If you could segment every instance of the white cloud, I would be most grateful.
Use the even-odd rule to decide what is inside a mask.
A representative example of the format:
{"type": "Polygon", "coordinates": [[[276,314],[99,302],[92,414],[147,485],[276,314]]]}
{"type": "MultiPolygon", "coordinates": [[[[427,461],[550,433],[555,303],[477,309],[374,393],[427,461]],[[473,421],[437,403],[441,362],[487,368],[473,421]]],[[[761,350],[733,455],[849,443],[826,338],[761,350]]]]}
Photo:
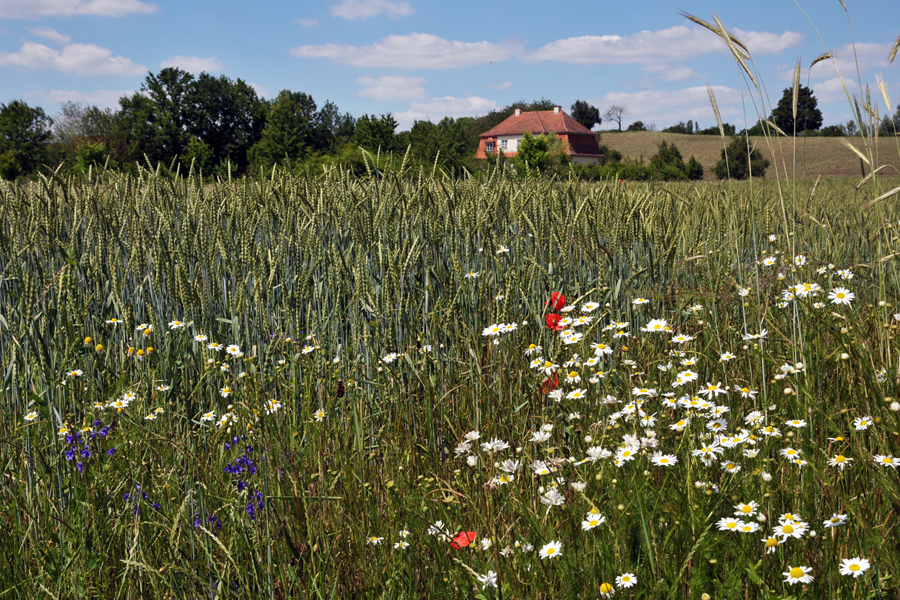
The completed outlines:
{"type": "Polygon", "coordinates": [[[446,96],[411,103],[411,110],[393,113],[399,124],[398,130],[409,130],[416,120],[427,120],[435,123],[446,117],[458,118],[466,116],[473,116],[482,115],[497,108],[497,101],[475,96],[459,98],[450,96],[446,96]]]}
{"type": "Polygon", "coordinates": [[[61,16],[88,15],[117,17],[132,13],[150,14],[158,9],[157,5],[144,3],[137,0],[1,0],[0,5],[0,18],[32,18],[42,16],[61,16]]]}
{"type": "Polygon", "coordinates": [[[370,46],[351,46],[335,44],[301,46],[291,49],[291,55],[307,58],[323,58],[355,66],[385,68],[428,68],[437,69],[469,67],[508,59],[518,50],[514,47],[494,44],[486,41],[476,42],[466,42],[444,39],[431,34],[416,33],[409,35],[392,35],[384,38],[370,46]]]}
{"type": "Polygon", "coordinates": [[[27,28],[28,31],[34,35],[42,37],[58,44],[67,44],[71,42],[71,37],[67,35],[59,33],[59,32],[52,28],[44,26],[32,28],[27,28]]]}
{"type": "Polygon", "coordinates": [[[506,82],[499,84],[493,84],[489,85],[490,88],[494,90],[498,90],[507,89],[511,87],[512,87],[512,83],[510,81],[506,81],[506,82]]]}
{"type": "Polygon", "coordinates": [[[113,56],[111,50],[91,44],[69,44],[58,50],[33,42],[24,42],[18,53],[0,52],[0,66],[16,66],[29,70],[51,69],[73,74],[78,76],[105,75],[134,76],[146,73],[147,68],[121,56],[113,56]]]}
{"type": "Polygon", "coordinates": [[[264,88],[256,84],[252,83],[247,84],[256,92],[257,96],[261,98],[265,98],[269,96],[268,91],[264,88]]]}
{"type": "Polygon", "coordinates": [[[96,105],[102,108],[112,107],[116,107],[120,98],[126,96],[131,96],[134,92],[130,90],[97,90],[86,92],[71,90],[37,90],[25,94],[30,97],[36,97],[51,103],[78,102],[87,104],[96,105]]]}
{"type": "Polygon", "coordinates": [[[224,64],[219,60],[213,57],[205,58],[176,55],[166,59],[160,63],[160,68],[168,68],[172,67],[179,68],[193,74],[198,74],[203,72],[212,73],[218,72],[223,68],[224,64]]]}
{"type": "Polygon", "coordinates": [[[407,2],[394,2],[387,0],[340,0],[330,11],[333,16],[351,20],[371,18],[383,14],[393,17],[409,16],[415,14],[415,9],[407,2]]]}
{"type": "Polygon", "coordinates": [[[298,18],[295,22],[301,25],[305,28],[310,28],[315,26],[319,24],[319,21],[315,19],[298,18]]]}
{"type": "MultiPolygon", "coordinates": [[[[627,36],[614,35],[588,36],[561,39],[545,45],[525,56],[528,60],[541,61],[555,61],[577,64],[598,64],[665,63],[719,51],[727,51],[724,42],[716,35],[703,28],[684,25],[679,25],[670,28],[654,31],[643,31],[627,36]]],[[[752,53],[777,54],[788,48],[798,45],[803,38],[801,34],[787,31],[781,34],[735,30],[734,34],[746,44],[752,53]]]]}
{"type": "MultiPolygon", "coordinates": [[[[864,43],[857,43],[855,48],[851,45],[846,45],[833,51],[834,61],[827,59],[816,64],[810,71],[810,77],[825,79],[837,76],[836,68],[844,78],[848,80],[848,85],[856,80],[857,70],[865,77],[872,69],[889,69],[888,57],[892,44],[864,43]]],[[[793,79],[793,67],[787,79],[793,79]]]]}
{"type": "Polygon", "coordinates": [[[652,65],[641,68],[644,72],[659,73],[663,80],[670,82],[674,82],[683,81],[694,78],[701,78],[704,76],[688,67],[674,67],[670,65],[652,65]]]}
{"type": "MultiPolygon", "coordinates": [[[[613,104],[627,106],[628,114],[623,121],[623,129],[628,123],[640,120],[646,124],[655,123],[661,128],[689,119],[700,122],[702,127],[715,124],[715,116],[710,103],[706,86],[697,86],[684,89],[669,91],[647,90],[632,93],[622,92],[610,92],[599,98],[589,100],[590,104],[598,107],[601,111],[613,104]]],[[[742,114],[740,107],[741,95],[739,90],[723,86],[712,86],[723,120],[733,120],[740,130],[744,125],[737,123],[742,114]]]]}
{"type": "Polygon", "coordinates": [[[362,97],[382,102],[394,100],[404,100],[409,101],[426,99],[428,95],[422,86],[427,81],[423,78],[398,75],[377,78],[361,77],[356,80],[358,84],[365,86],[358,94],[362,97]]]}

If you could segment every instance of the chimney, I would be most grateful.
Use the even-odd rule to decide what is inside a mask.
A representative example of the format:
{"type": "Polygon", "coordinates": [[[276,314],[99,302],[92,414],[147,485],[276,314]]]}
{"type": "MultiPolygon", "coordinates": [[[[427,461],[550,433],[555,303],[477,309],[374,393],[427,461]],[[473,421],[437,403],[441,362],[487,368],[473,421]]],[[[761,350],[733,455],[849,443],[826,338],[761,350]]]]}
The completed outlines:
{"type": "Polygon", "coordinates": [[[559,106],[554,106],[553,111],[554,109],[554,114],[559,114],[561,110],[561,107],[559,106]]]}
{"type": "Polygon", "coordinates": [[[516,108],[515,111],[515,115],[516,117],[520,116],[521,112],[521,108],[516,108]]]}

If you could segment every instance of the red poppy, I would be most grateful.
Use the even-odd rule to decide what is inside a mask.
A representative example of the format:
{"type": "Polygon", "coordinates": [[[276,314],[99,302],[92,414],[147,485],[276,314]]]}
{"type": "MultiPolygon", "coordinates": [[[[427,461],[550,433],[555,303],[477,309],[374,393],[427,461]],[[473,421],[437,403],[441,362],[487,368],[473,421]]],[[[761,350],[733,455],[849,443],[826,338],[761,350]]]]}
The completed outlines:
{"type": "Polygon", "coordinates": [[[549,304],[551,310],[557,311],[562,309],[566,304],[566,299],[564,295],[560,292],[551,293],[549,302],[544,304],[549,304]]]}
{"type": "Polygon", "coordinates": [[[545,320],[548,328],[554,331],[559,331],[563,329],[563,327],[559,325],[559,321],[562,319],[561,315],[555,313],[551,313],[545,316],[545,320]]]}
{"type": "Polygon", "coordinates": [[[453,537],[450,543],[451,547],[455,549],[460,549],[466,547],[474,541],[476,537],[476,533],[473,531],[463,531],[453,537]]]}
{"type": "Polygon", "coordinates": [[[555,372],[552,376],[544,381],[541,387],[541,392],[545,394],[549,393],[557,388],[559,384],[558,376],[555,372]]]}

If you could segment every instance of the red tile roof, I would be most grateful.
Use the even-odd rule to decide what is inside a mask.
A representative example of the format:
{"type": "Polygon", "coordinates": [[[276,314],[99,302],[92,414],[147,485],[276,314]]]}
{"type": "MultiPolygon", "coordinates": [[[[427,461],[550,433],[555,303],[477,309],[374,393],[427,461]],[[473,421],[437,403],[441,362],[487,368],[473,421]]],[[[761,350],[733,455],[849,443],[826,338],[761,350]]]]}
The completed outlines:
{"type": "Polygon", "coordinates": [[[481,134],[480,137],[493,137],[507,135],[520,135],[527,131],[535,135],[539,135],[543,133],[569,134],[589,134],[593,135],[591,131],[579,123],[569,115],[561,111],[557,112],[551,111],[539,111],[523,112],[518,116],[512,115],[493,128],[481,134]]]}

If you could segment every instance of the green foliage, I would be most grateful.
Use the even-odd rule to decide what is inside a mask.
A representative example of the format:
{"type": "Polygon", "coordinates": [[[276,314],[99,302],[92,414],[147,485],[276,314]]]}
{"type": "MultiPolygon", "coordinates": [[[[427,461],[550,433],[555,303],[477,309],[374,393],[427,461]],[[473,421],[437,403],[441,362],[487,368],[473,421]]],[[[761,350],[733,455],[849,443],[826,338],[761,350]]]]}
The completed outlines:
{"type": "Polygon", "coordinates": [[[98,142],[93,142],[85,140],[79,144],[76,151],[75,166],[76,170],[82,173],[86,173],[89,169],[107,165],[107,152],[105,144],[98,142]]]}
{"type": "Polygon", "coordinates": [[[786,88],[780,100],[772,112],[771,120],[783,131],[788,135],[793,135],[796,130],[797,134],[807,131],[816,131],[822,126],[823,120],[821,112],[817,107],[817,100],[808,87],[800,85],[798,91],[798,97],[796,127],[793,115],[793,88],[786,88]]]}
{"type": "Polygon", "coordinates": [[[6,179],[13,179],[21,175],[26,175],[36,170],[42,163],[46,156],[46,144],[50,139],[52,121],[41,108],[33,108],[21,101],[15,100],[7,104],[0,104],[0,154],[3,158],[0,168],[0,176],[6,179]]]}
{"type": "Polygon", "coordinates": [[[600,114],[599,109],[582,100],[577,100],[570,106],[570,115],[577,121],[588,129],[592,129],[595,125],[599,125],[603,122],[600,114]]]}
{"type": "MultiPolygon", "coordinates": [[[[697,131],[697,135],[722,135],[717,124],[708,128],[701,130],[697,131]]],[[[723,129],[726,136],[732,136],[736,135],[736,129],[735,125],[728,123],[723,123],[723,129]]]]}
{"type": "Polygon", "coordinates": [[[16,153],[10,150],[0,153],[0,178],[8,180],[15,180],[24,174],[22,167],[16,159],[16,153]]]}
{"type": "Polygon", "coordinates": [[[426,121],[417,121],[410,130],[408,139],[413,157],[424,165],[434,165],[437,160],[437,166],[449,173],[462,174],[463,169],[472,170],[474,161],[474,155],[477,149],[477,144],[474,139],[467,135],[465,122],[446,117],[437,124],[426,121]]]}
{"type": "Polygon", "coordinates": [[[815,133],[819,136],[826,137],[843,137],[846,133],[843,126],[839,125],[829,125],[822,128],[815,133]]]}
{"type": "Polygon", "coordinates": [[[647,128],[643,122],[639,120],[632,123],[628,126],[627,131],[647,131],[647,128]]]}
{"type": "Polygon", "coordinates": [[[650,166],[655,171],[655,178],[668,181],[683,180],[688,180],[687,168],[680,151],[674,143],[670,144],[663,140],[658,146],[657,153],[650,159],[650,166]]]}
{"type": "Polygon", "coordinates": [[[564,147],[560,138],[554,134],[542,134],[536,137],[529,132],[524,132],[523,139],[518,142],[514,163],[518,171],[523,174],[526,170],[533,169],[546,172],[568,164],[569,159],[564,147]]]}
{"type": "Polygon", "coordinates": [[[213,149],[207,143],[202,141],[195,137],[191,137],[185,152],[181,157],[181,161],[186,169],[194,169],[207,176],[211,175],[213,170],[215,157],[213,149]]]}
{"type": "Polygon", "coordinates": [[[699,126],[691,120],[686,121],[688,122],[680,122],[662,130],[663,132],[670,133],[674,133],[692,135],[699,133],[699,126]]]}
{"type": "Polygon", "coordinates": [[[212,161],[216,164],[230,162],[236,172],[242,173],[249,164],[247,153],[249,148],[260,139],[266,120],[268,106],[258,98],[256,93],[250,85],[240,79],[233,81],[224,76],[215,77],[202,72],[197,78],[191,81],[184,100],[187,104],[184,125],[189,136],[201,140],[212,152],[212,161]]]}
{"type": "Polygon", "coordinates": [[[550,141],[547,135],[542,134],[536,137],[526,131],[522,139],[517,146],[516,162],[538,170],[545,170],[550,164],[550,141]]]}
{"type": "Polygon", "coordinates": [[[253,146],[250,155],[251,161],[266,172],[276,163],[289,164],[298,160],[302,160],[309,154],[314,152],[316,141],[316,104],[310,95],[283,89],[270,105],[265,125],[258,143],[253,146]]]}
{"type": "Polygon", "coordinates": [[[685,173],[690,181],[699,181],[703,179],[704,173],[703,167],[699,161],[692,155],[686,165],[685,173]]]}
{"type": "Polygon", "coordinates": [[[379,117],[364,115],[357,120],[354,140],[360,147],[373,153],[389,153],[401,150],[395,131],[398,124],[391,114],[387,113],[379,117]]]}
{"type": "Polygon", "coordinates": [[[612,162],[601,165],[590,165],[576,164],[571,167],[573,174],[579,179],[586,181],[614,181],[618,180],[627,181],[651,181],[654,177],[655,171],[651,166],[630,162],[612,162]]]}
{"type": "Polygon", "coordinates": [[[713,172],[718,179],[734,179],[739,180],[748,179],[751,175],[755,178],[762,178],[770,163],[764,158],[759,150],[754,147],[748,154],[747,139],[743,137],[735,137],[726,148],[722,150],[720,159],[713,168],[713,172]]]}

